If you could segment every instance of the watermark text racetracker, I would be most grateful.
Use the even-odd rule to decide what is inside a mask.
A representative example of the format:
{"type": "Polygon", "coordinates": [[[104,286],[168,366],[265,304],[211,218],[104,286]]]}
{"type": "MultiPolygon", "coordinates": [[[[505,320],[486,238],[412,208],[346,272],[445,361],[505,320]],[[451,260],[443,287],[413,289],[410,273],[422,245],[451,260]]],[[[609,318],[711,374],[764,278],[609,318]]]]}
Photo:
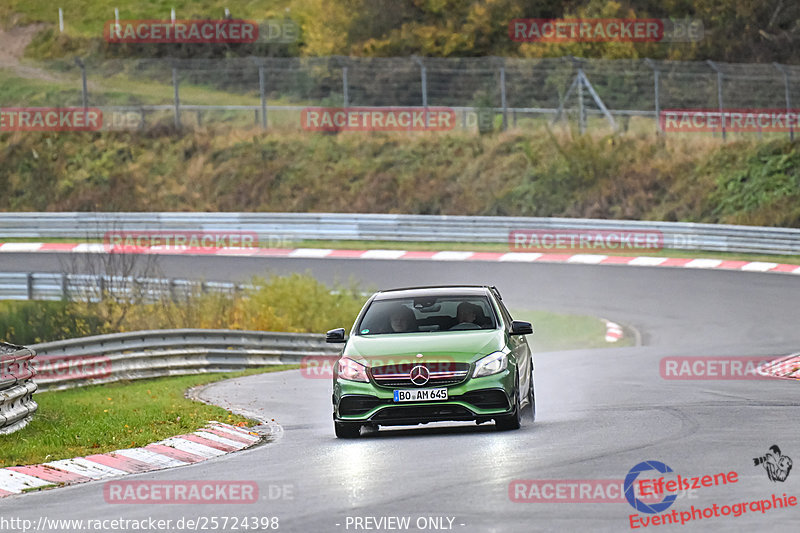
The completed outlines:
{"type": "Polygon", "coordinates": [[[39,355],[29,361],[19,361],[8,356],[0,356],[0,380],[11,378],[22,378],[32,372],[37,381],[43,381],[54,382],[64,380],[105,378],[110,376],[112,372],[111,361],[109,357],[100,355],[96,356],[88,355],[39,355]]]}
{"type": "Polygon", "coordinates": [[[755,356],[706,356],[690,357],[683,356],[679,357],[665,357],[660,360],[659,367],[661,377],[666,380],[757,380],[770,379],[790,373],[798,365],[792,359],[783,361],[773,357],[755,356]]]}
{"type": "Polygon", "coordinates": [[[517,42],[564,43],[573,42],[696,42],[703,39],[703,22],[698,19],[633,19],[617,18],[551,19],[531,18],[533,19],[515,19],[509,22],[508,32],[510,39],[517,42]]]}
{"type": "Polygon", "coordinates": [[[96,108],[58,107],[29,107],[25,108],[0,108],[0,131],[96,131],[101,129],[103,125],[103,114],[101,110],[96,108]]]}
{"type": "MultiPolygon", "coordinates": [[[[446,356],[437,356],[435,361],[429,362],[424,362],[414,357],[400,357],[396,358],[386,357],[365,358],[364,365],[370,368],[380,367],[381,375],[385,376],[389,375],[400,374],[404,376],[410,373],[412,367],[423,364],[429,372],[452,372],[458,369],[454,358],[446,356]]],[[[304,356],[300,362],[301,375],[308,379],[331,379],[334,374],[334,368],[342,356],[336,355],[334,356],[304,356]]]]}
{"type": "Polygon", "coordinates": [[[64,132],[87,132],[105,130],[123,130],[140,129],[143,123],[141,114],[133,111],[104,110],[92,107],[32,107],[16,108],[0,108],[0,132],[6,131],[37,132],[41,131],[64,132]]]}
{"type": "Polygon", "coordinates": [[[292,239],[284,235],[268,235],[244,231],[182,231],[138,230],[136,231],[114,231],[106,232],[103,237],[104,247],[110,251],[135,253],[150,250],[166,251],[170,250],[239,248],[250,249],[267,247],[272,248],[289,248],[293,243],[292,239]]]}
{"type": "Polygon", "coordinates": [[[509,246],[512,251],[527,252],[557,252],[562,251],[609,252],[613,251],[620,252],[625,251],[639,253],[657,252],[664,248],[664,237],[662,232],[654,230],[629,230],[621,229],[617,230],[599,229],[553,229],[517,229],[509,232],[509,246]]]}
{"type": "Polygon", "coordinates": [[[257,42],[278,43],[290,43],[296,41],[301,33],[297,23],[287,19],[272,19],[261,22],[246,20],[223,19],[221,20],[134,20],[107,21],[104,28],[104,38],[108,43],[183,44],[194,44],[253,43],[257,42]]]}
{"type": "Polygon", "coordinates": [[[50,355],[39,355],[31,362],[36,371],[36,379],[40,381],[46,380],[55,382],[63,380],[90,379],[100,379],[112,376],[112,362],[110,357],[101,355],[94,356],[88,355],[50,355]]]}
{"type": "Polygon", "coordinates": [[[718,133],[723,131],[747,133],[791,132],[800,129],[800,109],[784,109],[752,108],[746,109],[730,108],[728,109],[667,109],[660,112],[659,121],[661,130],[668,133],[673,132],[698,133],[718,133]]]}
{"type": "Polygon", "coordinates": [[[258,484],[254,481],[124,481],[110,481],[104,484],[103,492],[106,503],[117,504],[252,504],[262,500],[290,500],[294,498],[294,485],[269,485],[266,492],[262,494],[258,484]]]}
{"type": "MultiPolygon", "coordinates": [[[[624,479],[555,479],[523,480],[513,480],[508,487],[509,499],[516,503],[626,503],[624,479]]],[[[644,501],[653,502],[661,501],[663,495],[650,490],[650,483],[654,483],[658,480],[639,480],[645,483],[644,487],[639,484],[633,486],[637,496],[644,501]]],[[[678,484],[675,480],[676,485],[670,485],[669,492],[673,493],[679,498],[696,499],[696,487],[684,484],[678,484]]]]}
{"type": "Polygon", "coordinates": [[[303,129],[311,131],[387,131],[450,131],[456,126],[456,117],[455,112],[452,108],[438,107],[417,108],[413,107],[363,107],[341,108],[308,107],[303,109],[301,113],[301,125],[303,129]]]}

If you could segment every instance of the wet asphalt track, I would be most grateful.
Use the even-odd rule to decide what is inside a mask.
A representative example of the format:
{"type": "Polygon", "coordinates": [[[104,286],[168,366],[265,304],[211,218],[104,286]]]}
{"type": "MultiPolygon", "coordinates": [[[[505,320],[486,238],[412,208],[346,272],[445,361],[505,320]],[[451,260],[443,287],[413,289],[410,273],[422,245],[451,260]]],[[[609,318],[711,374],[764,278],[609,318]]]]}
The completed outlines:
{"type": "MultiPolygon", "coordinates": [[[[101,482],[0,500],[0,518],[166,518],[209,516],[279,516],[281,531],[369,531],[346,526],[348,517],[410,517],[413,532],[419,517],[453,517],[453,531],[520,531],[631,530],[627,517],[634,511],[627,503],[514,503],[508,497],[509,482],[516,479],[622,479],[632,466],[644,460],[661,460],[685,477],[735,470],[740,480],[732,485],[699,489],[691,500],[680,499],[667,511],[742,502],[784,494],[800,496],[800,473],[792,472],[785,483],[769,482],[763,468],[753,466],[752,458],[765,453],[770,445],[779,444],[784,454],[800,461],[800,429],[797,424],[800,384],[790,381],[666,381],[659,376],[659,359],[671,355],[783,355],[800,350],[799,276],[664,268],[465,262],[162,257],[159,266],[164,276],[243,280],[254,274],[309,271],[325,281],[354,279],[373,287],[447,283],[496,284],[511,308],[531,308],[597,314],[637,328],[642,333],[642,347],[535,354],[538,420],[516,432],[498,433],[490,426],[456,425],[382,430],[355,441],[336,440],[332,430],[329,381],[303,378],[298,371],[253,376],[214,385],[202,392],[203,398],[279,422],[284,432],[270,444],[194,466],[130,477],[139,480],[252,480],[258,483],[264,499],[252,505],[111,505],[104,502],[101,482]],[[270,486],[291,486],[291,498],[269,499],[270,486]]],[[[650,526],[647,531],[796,531],[800,525],[800,507],[703,520],[684,526],[650,526]]],[[[61,271],[66,259],[58,255],[2,254],[0,271],[61,271]]]]}

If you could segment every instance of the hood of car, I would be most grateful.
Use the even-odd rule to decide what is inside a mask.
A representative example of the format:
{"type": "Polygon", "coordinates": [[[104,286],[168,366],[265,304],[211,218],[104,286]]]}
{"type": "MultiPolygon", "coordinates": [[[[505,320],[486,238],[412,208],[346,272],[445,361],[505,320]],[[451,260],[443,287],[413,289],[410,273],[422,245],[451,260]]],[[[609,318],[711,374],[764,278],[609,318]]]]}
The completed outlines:
{"type": "Polygon", "coordinates": [[[468,330],[464,331],[434,332],[399,334],[388,334],[369,336],[351,336],[346,345],[343,354],[367,366],[420,362],[446,361],[471,363],[490,353],[503,349],[505,342],[504,330],[468,330]]]}

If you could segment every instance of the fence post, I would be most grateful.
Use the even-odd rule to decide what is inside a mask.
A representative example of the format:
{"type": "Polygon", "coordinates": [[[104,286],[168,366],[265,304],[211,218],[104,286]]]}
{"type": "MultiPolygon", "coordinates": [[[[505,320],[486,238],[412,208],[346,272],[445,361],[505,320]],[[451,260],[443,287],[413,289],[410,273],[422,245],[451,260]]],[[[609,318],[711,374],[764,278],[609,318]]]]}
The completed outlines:
{"type": "Polygon", "coordinates": [[[420,69],[421,79],[422,101],[422,105],[425,111],[425,127],[427,128],[429,124],[428,109],[427,79],[426,67],[418,56],[412,56],[412,59],[419,65],[420,69]]]}
{"type": "Polygon", "coordinates": [[[84,124],[88,124],[88,119],[87,115],[88,111],[88,93],[86,72],[86,68],[84,62],[80,58],[76,57],[74,61],[81,71],[82,83],[82,106],[84,110],[84,124]]]}
{"type": "Polygon", "coordinates": [[[645,58],[645,62],[653,69],[654,75],[654,106],[656,117],[657,134],[660,135],[664,133],[662,127],[660,118],[660,71],[655,63],[649,58],[645,58]]]}
{"type": "Polygon", "coordinates": [[[344,66],[342,69],[342,77],[343,99],[343,107],[349,107],[349,102],[348,79],[348,66],[344,66]]]}
{"type": "Polygon", "coordinates": [[[261,125],[263,130],[267,130],[267,104],[266,100],[265,79],[264,67],[261,64],[259,67],[259,85],[261,108],[261,125]]]}
{"type": "Polygon", "coordinates": [[[34,286],[33,273],[28,272],[26,278],[26,286],[27,300],[32,301],[34,298],[34,286]]]}
{"type": "Polygon", "coordinates": [[[61,278],[61,283],[62,299],[66,301],[69,297],[68,290],[68,277],[66,273],[62,273],[61,278]]]}
{"type": "Polygon", "coordinates": [[[722,138],[724,142],[726,139],[726,123],[724,114],[723,109],[723,93],[722,89],[723,79],[723,75],[721,71],[717,66],[711,59],[706,61],[717,74],[717,82],[718,104],[718,109],[720,114],[720,118],[722,130],[722,138]]]}
{"type": "Polygon", "coordinates": [[[59,29],[60,33],[64,33],[64,27],[63,12],[62,8],[58,8],[59,24],[59,29]]]}
{"type": "Polygon", "coordinates": [[[174,115],[175,127],[179,129],[181,124],[180,113],[179,84],[178,83],[177,68],[173,66],[172,70],[172,74],[174,91],[174,109],[175,107],[174,115]]]}
{"type": "MultiPolygon", "coordinates": [[[[586,130],[586,116],[584,102],[584,94],[583,96],[584,89],[583,84],[579,83],[577,88],[578,90],[577,97],[578,95],[579,111],[579,125],[580,133],[584,134],[586,130]]],[[[582,82],[583,76],[583,71],[582,67],[578,67],[578,77],[582,82]]]]}
{"type": "Polygon", "coordinates": [[[505,131],[508,129],[508,113],[506,93],[506,72],[505,68],[504,59],[501,59],[502,63],[500,69],[500,93],[501,97],[502,117],[502,130],[505,131]]]}
{"type": "MultiPolygon", "coordinates": [[[[791,103],[790,88],[788,74],[784,66],[779,64],[776,62],[772,64],[782,73],[784,81],[785,97],[785,104],[786,108],[787,116],[791,113],[791,103]]],[[[794,129],[792,124],[791,126],[792,121],[787,119],[787,121],[790,125],[789,128],[790,140],[793,141],[794,139],[794,129]]]]}

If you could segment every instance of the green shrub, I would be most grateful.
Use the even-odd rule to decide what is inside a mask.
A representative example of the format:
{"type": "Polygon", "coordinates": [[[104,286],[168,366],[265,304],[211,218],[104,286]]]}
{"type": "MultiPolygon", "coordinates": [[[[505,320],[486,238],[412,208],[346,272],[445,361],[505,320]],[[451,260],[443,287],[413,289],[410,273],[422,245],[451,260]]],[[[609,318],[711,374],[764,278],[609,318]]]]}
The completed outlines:
{"type": "Polygon", "coordinates": [[[184,328],[231,329],[320,333],[336,327],[351,327],[354,319],[365,300],[354,287],[336,286],[335,292],[309,275],[294,274],[254,280],[255,288],[232,295],[214,292],[193,294],[177,301],[167,297],[156,303],[129,304],[108,298],[101,302],[0,302],[0,339],[17,344],[29,344],[92,335],[140,330],[184,328]]]}

